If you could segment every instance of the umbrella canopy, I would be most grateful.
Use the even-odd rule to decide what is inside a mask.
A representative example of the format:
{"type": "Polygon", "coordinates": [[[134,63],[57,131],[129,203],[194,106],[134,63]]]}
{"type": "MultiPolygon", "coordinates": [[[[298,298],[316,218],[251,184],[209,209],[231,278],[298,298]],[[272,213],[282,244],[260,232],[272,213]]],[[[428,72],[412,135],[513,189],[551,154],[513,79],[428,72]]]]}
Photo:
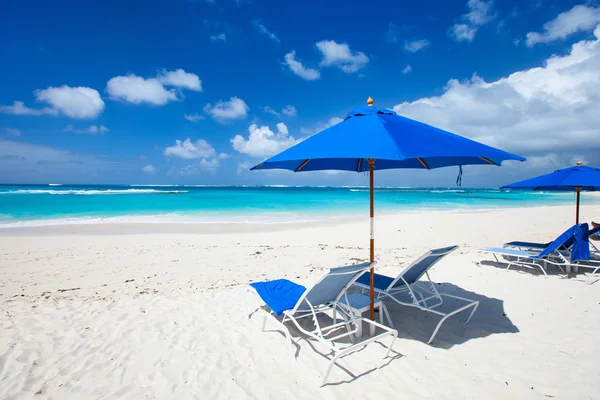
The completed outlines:
{"type": "Polygon", "coordinates": [[[334,125],[288,149],[262,162],[251,169],[286,169],[295,171],[340,170],[359,172],[369,170],[368,163],[363,161],[370,159],[376,160],[374,169],[378,170],[400,168],[431,169],[449,166],[480,164],[500,165],[503,160],[514,160],[525,161],[523,157],[508,153],[420,122],[398,115],[392,110],[378,108],[374,106],[364,106],[352,110],[341,123],[334,125]]]}
{"type": "MultiPolygon", "coordinates": [[[[394,111],[373,106],[373,100],[369,98],[366,106],[356,108],[349,113],[343,121],[324,130],[251,168],[251,170],[274,169],[287,169],[297,172],[323,170],[370,171],[370,220],[371,224],[370,247],[370,260],[374,262],[374,171],[397,168],[431,169],[449,166],[459,166],[472,164],[499,165],[505,160],[525,161],[523,157],[517,156],[408,118],[397,115],[394,111]]],[[[371,280],[371,309],[370,318],[374,320],[374,268],[370,270],[371,280]]]]}
{"type": "Polygon", "coordinates": [[[503,186],[503,188],[540,190],[573,191],[577,193],[576,200],[576,223],[579,223],[579,213],[580,191],[593,191],[600,190],[600,169],[584,166],[579,161],[576,166],[558,170],[551,173],[532,178],[503,186]]]}

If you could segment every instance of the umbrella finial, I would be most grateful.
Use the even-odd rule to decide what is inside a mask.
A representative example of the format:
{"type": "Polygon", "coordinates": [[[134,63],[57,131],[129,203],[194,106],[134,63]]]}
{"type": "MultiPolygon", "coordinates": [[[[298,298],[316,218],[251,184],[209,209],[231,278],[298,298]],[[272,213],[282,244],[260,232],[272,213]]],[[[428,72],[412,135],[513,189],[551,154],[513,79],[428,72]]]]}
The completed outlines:
{"type": "Polygon", "coordinates": [[[577,164],[579,166],[580,166],[584,163],[581,161],[577,161],[576,165],[577,164]]]}
{"type": "Polygon", "coordinates": [[[374,100],[369,96],[367,100],[367,105],[369,106],[373,106],[374,104],[374,100]]]}

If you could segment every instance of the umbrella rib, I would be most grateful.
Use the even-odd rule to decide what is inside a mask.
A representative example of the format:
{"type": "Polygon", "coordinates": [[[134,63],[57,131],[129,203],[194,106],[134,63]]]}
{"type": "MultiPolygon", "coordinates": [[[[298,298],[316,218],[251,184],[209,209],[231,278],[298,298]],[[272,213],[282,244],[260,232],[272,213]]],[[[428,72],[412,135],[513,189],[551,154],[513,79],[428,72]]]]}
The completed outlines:
{"type": "Polygon", "coordinates": [[[360,172],[361,168],[362,160],[362,158],[360,158],[358,159],[357,168],[357,172],[360,172]]]}
{"type": "Polygon", "coordinates": [[[429,169],[429,168],[426,162],[421,158],[417,158],[417,159],[421,164],[424,168],[429,169]]]}
{"type": "Polygon", "coordinates": [[[499,165],[497,164],[493,161],[485,157],[478,157],[481,159],[486,162],[494,165],[499,165]]]}
{"type": "Polygon", "coordinates": [[[257,169],[263,166],[264,164],[265,163],[261,163],[259,164],[254,167],[253,168],[253,169],[257,169]]]}
{"type": "Polygon", "coordinates": [[[312,159],[308,159],[304,161],[300,166],[296,168],[295,172],[298,172],[308,164],[311,160],[312,159]]]}

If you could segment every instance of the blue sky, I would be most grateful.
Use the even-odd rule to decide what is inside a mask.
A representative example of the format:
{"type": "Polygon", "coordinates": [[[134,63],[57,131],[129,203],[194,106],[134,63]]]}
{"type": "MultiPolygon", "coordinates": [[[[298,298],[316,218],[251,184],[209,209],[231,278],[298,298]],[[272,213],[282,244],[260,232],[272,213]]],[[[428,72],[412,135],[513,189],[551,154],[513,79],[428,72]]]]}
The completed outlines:
{"type": "MultiPolygon", "coordinates": [[[[510,2],[471,0],[436,2],[378,2],[376,7],[363,2],[202,0],[190,1],[112,1],[3,1],[0,7],[0,80],[0,183],[303,184],[328,185],[367,184],[363,174],[331,173],[248,172],[246,168],[333,123],[371,96],[379,107],[393,108],[399,113],[529,158],[527,163],[507,163],[502,167],[466,167],[462,183],[467,186],[495,186],[581,161],[600,164],[600,43],[600,7],[598,3],[542,0],[510,2]]],[[[377,184],[404,186],[452,186],[457,175],[456,167],[434,171],[385,171],[377,175],[377,184]]]]}

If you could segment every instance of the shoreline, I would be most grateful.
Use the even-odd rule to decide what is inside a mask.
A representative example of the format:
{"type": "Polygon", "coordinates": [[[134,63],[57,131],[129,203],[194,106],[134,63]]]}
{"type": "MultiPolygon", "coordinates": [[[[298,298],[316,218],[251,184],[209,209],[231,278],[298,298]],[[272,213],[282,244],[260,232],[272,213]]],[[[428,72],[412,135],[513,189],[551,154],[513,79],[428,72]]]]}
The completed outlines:
{"type": "MultiPolygon", "coordinates": [[[[252,216],[256,220],[248,221],[200,221],[183,216],[177,217],[169,216],[169,219],[162,220],[130,221],[137,216],[122,217],[92,218],[86,218],[71,220],[57,219],[56,223],[52,220],[31,220],[32,224],[39,221],[48,222],[43,224],[8,226],[0,223],[0,236],[24,235],[28,236],[61,234],[70,235],[116,235],[161,233],[174,234],[218,234],[283,231],[304,228],[327,227],[362,222],[361,213],[358,217],[349,215],[329,216],[312,216],[316,219],[283,220],[279,221],[260,221],[261,215],[252,216]]],[[[406,216],[433,215],[465,215],[507,212],[518,209],[542,210],[564,212],[572,208],[574,213],[574,207],[566,205],[541,205],[533,206],[443,210],[439,209],[429,210],[424,209],[409,211],[385,211],[378,214],[376,209],[375,221],[390,218],[406,216]]],[[[364,221],[368,222],[368,209],[364,213],[364,221]]],[[[161,216],[144,216],[139,219],[159,217],[161,216]]],[[[273,217],[265,215],[265,219],[273,217]]],[[[240,220],[245,217],[235,217],[240,220]]]]}

